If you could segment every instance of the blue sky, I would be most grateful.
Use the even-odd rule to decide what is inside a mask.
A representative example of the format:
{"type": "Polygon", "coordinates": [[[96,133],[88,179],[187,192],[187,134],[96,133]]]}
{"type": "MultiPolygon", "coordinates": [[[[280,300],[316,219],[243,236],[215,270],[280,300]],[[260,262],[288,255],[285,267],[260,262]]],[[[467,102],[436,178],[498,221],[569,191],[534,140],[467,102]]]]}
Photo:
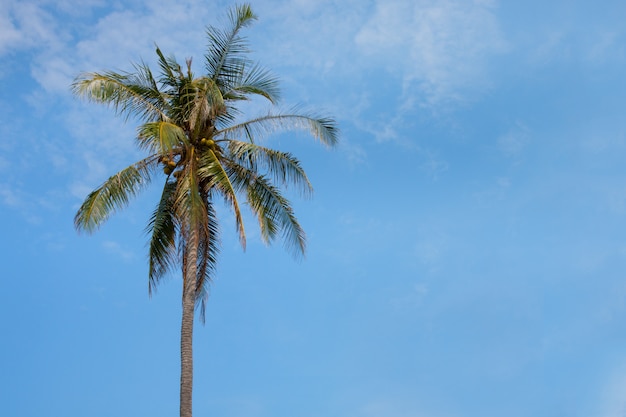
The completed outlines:
{"type": "MultiPolygon", "coordinates": [[[[284,106],[298,103],[336,115],[342,130],[342,144],[331,152],[303,135],[277,135],[267,144],[297,154],[317,189],[312,199],[293,198],[297,213],[308,234],[308,253],[304,261],[294,261],[279,245],[264,247],[252,222],[248,222],[249,244],[245,254],[238,246],[231,214],[221,210],[223,247],[208,306],[206,326],[195,327],[195,416],[248,417],[318,416],[385,417],[623,417],[626,412],[626,130],[626,2],[452,0],[253,1],[259,20],[247,33],[256,58],[282,79],[284,106]]],[[[0,284],[0,414],[8,416],[51,416],[176,415],[178,408],[180,278],[172,275],[149,300],[144,227],[155,199],[155,189],[146,192],[93,236],[78,235],[73,229],[72,216],[89,190],[142,155],[133,145],[135,124],[117,119],[110,110],[78,101],[69,94],[69,83],[80,71],[129,70],[131,61],[154,62],[154,43],[180,60],[193,55],[200,70],[207,24],[219,24],[231,1],[195,1],[11,0],[0,3],[0,205],[4,272],[0,284]]],[[[264,109],[263,104],[252,104],[249,115],[264,109]]]]}

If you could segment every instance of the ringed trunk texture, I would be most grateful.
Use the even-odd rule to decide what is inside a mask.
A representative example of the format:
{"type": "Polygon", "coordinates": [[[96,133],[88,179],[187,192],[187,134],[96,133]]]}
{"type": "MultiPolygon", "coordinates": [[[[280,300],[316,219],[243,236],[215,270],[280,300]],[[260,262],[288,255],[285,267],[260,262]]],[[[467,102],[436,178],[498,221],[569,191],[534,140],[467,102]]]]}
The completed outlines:
{"type": "Polygon", "coordinates": [[[196,284],[198,245],[198,232],[192,226],[186,247],[186,255],[183,282],[181,335],[181,369],[180,392],[180,417],[192,417],[193,364],[193,350],[192,352],[196,284]]]}

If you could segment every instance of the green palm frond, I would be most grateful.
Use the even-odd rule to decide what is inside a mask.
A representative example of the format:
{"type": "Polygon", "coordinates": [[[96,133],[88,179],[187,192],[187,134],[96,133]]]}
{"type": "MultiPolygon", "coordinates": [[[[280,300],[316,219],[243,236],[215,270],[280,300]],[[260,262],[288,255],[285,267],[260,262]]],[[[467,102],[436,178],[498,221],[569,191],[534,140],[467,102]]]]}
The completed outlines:
{"type": "Polygon", "coordinates": [[[230,126],[238,120],[242,114],[242,111],[236,106],[232,100],[225,100],[225,107],[223,112],[216,117],[214,125],[219,130],[230,126]]]}
{"type": "Polygon", "coordinates": [[[222,164],[221,160],[213,150],[209,149],[200,156],[200,166],[198,170],[198,174],[205,184],[205,192],[208,193],[215,189],[224,198],[226,202],[232,209],[235,216],[236,225],[241,245],[245,250],[246,244],[246,240],[244,224],[242,215],[237,198],[237,193],[229,175],[222,164]]]}
{"type": "Polygon", "coordinates": [[[91,233],[107,220],[109,216],[118,210],[125,207],[134,196],[149,183],[151,179],[150,174],[155,165],[158,161],[157,157],[151,156],[124,169],[112,176],[99,187],[88,195],[75,216],[74,223],[77,230],[91,233]]]}
{"type": "Polygon", "coordinates": [[[230,23],[230,27],[226,29],[221,29],[211,26],[207,27],[207,35],[209,39],[208,51],[205,57],[206,61],[206,67],[209,75],[224,91],[228,91],[232,83],[238,79],[243,69],[249,61],[244,55],[249,52],[247,40],[239,35],[239,31],[257,19],[249,4],[244,4],[231,9],[229,16],[230,23]]]}
{"type": "Polygon", "coordinates": [[[230,86],[230,90],[224,93],[224,97],[228,100],[248,100],[248,95],[256,95],[261,96],[269,100],[272,104],[276,104],[280,98],[280,91],[278,81],[270,72],[257,65],[255,65],[249,69],[245,66],[240,73],[240,79],[234,81],[230,86]]]}
{"type": "Polygon", "coordinates": [[[248,204],[257,217],[264,242],[269,243],[275,239],[280,232],[287,248],[291,250],[296,255],[304,254],[306,243],[305,233],[296,218],[290,203],[274,185],[264,176],[238,165],[233,164],[227,166],[234,184],[246,194],[248,204]]]}
{"type": "Polygon", "coordinates": [[[212,280],[212,275],[214,274],[217,262],[217,256],[219,252],[219,232],[217,214],[209,198],[204,201],[207,206],[207,221],[208,227],[203,229],[199,239],[198,258],[197,280],[196,285],[196,307],[200,310],[199,315],[202,322],[204,323],[206,307],[206,303],[208,299],[209,285],[212,280]]]}
{"type": "Polygon", "coordinates": [[[253,171],[265,170],[277,181],[284,186],[295,185],[306,195],[312,194],[313,188],[299,160],[289,153],[275,150],[248,142],[233,140],[228,140],[228,155],[232,162],[253,171]]]}
{"type": "Polygon", "coordinates": [[[338,142],[339,131],[334,119],[319,116],[293,113],[286,114],[270,114],[253,119],[224,128],[220,130],[219,134],[225,137],[245,137],[252,141],[251,138],[262,138],[270,134],[280,131],[299,129],[308,130],[314,137],[327,146],[335,146],[338,142]]]}
{"type": "Polygon", "coordinates": [[[162,110],[163,113],[167,113],[169,105],[168,101],[169,97],[166,93],[162,92],[157,83],[157,81],[148,65],[142,62],[140,65],[135,65],[137,78],[140,80],[140,85],[144,86],[145,94],[148,99],[155,103],[155,106],[162,110]]]}
{"type": "Polygon", "coordinates": [[[177,221],[174,215],[173,204],[173,197],[176,190],[176,184],[171,181],[167,181],[164,186],[161,198],[150,219],[146,231],[151,235],[149,246],[149,294],[152,294],[161,278],[168,274],[178,262],[176,247],[177,221]]]}
{"type": "Polygon", "coordinates": [[[173,123],[161,121],[156,122],[150,122],[142,124],[138,129],[138,140],[140,148],[147,149],[150,153],[167,154],[180,147],[185,146],[188,142],[187,136],[181,127],[173,123]]]}
{"type": "Polygon", "coordinates": [[[161,72],[161,76],[158,81],[163,85],[169,87],[169,90],[176,91],[178,87],[179,79],[176,74],[181,72],[181,68],[177,61],[176,61],[174,57],[165,57],[164,55],[158,46],[156,46],[156,52],[158,56],[158,64],[160,68],[161,72]]]}
{"type": "Polygon", "coordinates": [[[90,101],[111,105],[117,113],[127,118],[135,116],[144,121],[156,120],[168,120],[167,109],[163,108],[164,100],[160,91],[153,89],[147,75],[127,74],[121,74],[112,72],[101,73],[81,73],[74,81],[71,87],[74,94],[90,101]]]}

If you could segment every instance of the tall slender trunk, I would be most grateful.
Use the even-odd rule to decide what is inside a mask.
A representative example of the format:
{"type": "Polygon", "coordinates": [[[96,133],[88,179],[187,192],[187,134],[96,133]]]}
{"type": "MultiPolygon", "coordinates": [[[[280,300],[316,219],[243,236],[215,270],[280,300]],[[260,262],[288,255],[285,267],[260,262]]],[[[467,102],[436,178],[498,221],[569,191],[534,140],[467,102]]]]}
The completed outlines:
{"type": "Polygon", "coordinates": [[[185,265],[183,277],[182,313],[181,334],[181,369],[180,392],[180,417],[192,417],[193,364],[193,354],[192,350],[195,300],[198,248],[198,231],[193,225],[190,229],[185,251],[185,265]]]}

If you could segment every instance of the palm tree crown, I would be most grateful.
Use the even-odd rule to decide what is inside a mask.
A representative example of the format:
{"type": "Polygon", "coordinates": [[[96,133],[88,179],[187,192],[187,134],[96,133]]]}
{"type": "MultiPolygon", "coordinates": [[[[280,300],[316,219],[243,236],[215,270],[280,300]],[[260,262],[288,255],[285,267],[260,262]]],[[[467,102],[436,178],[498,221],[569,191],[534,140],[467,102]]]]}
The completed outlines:
{"type": "Polygon", "coordinates": [[[112,176],[88,195],[75,216],[75,227],[92,233],[113,213],[126,206],[131,198],[162,173],[164,181],[161,197],[148,223],[149,243],[149,292],[175,267],[181,267],[183,278],[183,323],[181,331],[182,368],[181,377],[181,416],[191,416],[191,382],[190,363],[194,305],[200,307],[203,316],[208,284],[214,271],[219,246],[217,220],[214,205],[217,197],[232,208],[240,241],[245,249],[246,237],[239,199],[243,197],[258,220],[263,240],[269,242],[280,236],[294,253],[304,253],[305,235],[280,187],[292,183],[305,193],[313,189],[299,161],[290,154],[259,145],[257,140],[270,133],[283,129],[304,128],[325,145],[331,146],[337,144],[338,132],[334,119],[298,112],[270,113],[240,123],[238,103],[259,96],[276,105],[279,98],[278,82],[270,73],[250,60],[246,40],[238,32],[257,19],[248,4],[231,9],[229,26],[223,30],[210,26],[207,30],[209,43],[205,59],[205,75],[196,76],[188,59],[183,67],[172,57],[166,57],[157,46],[159,72],[156,77],[146,63],[135,64],[132,73],[81,73],[72,84],[73,92],[81,98],[110,105],[120,115],[140,120],[136,140],[147,156],[112,176]]]}

